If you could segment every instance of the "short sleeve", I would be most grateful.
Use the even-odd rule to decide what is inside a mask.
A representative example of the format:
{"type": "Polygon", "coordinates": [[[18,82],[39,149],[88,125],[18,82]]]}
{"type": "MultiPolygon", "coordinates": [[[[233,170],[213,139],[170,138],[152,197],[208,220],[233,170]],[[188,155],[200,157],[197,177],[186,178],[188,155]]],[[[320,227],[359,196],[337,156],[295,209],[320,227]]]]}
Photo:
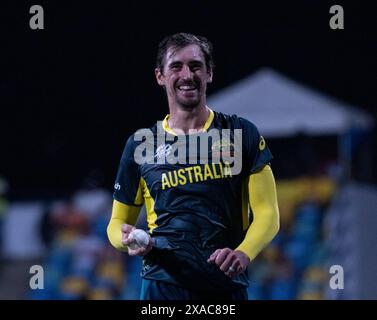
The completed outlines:
{"type": "Polygon", "coordinates": [[[135,143],[133,134],[128,140],[124,149],[120,162],[118,169],[115,183],[114,188],[113,198],[120,202],[128,205],[132,205],[141,206],[143,203],[142,193],[140,180],[139,165],[135,161],[134,157],[135,143]]]}
{"type": "Polygon", "coordinates": [[[249,175],[257,172],[260,170],[273,159],[273,157],[268,147],[264,138],[260,134],[256,126],[251,122],[243,118],[240,118],[242,130],[243,130],[243,159],[245,165],[246,171],[249,175]]]}

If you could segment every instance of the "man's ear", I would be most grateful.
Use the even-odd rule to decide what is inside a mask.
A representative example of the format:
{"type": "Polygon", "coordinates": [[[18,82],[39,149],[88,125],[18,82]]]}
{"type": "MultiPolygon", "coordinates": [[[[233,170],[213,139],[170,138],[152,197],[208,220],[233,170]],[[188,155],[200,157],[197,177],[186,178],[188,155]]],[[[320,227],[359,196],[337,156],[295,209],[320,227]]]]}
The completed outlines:
{"type": "Polygon", "coordinates": [[[209,76],[207,80],[207,83],[212,83],[213,77],[213,73],[211,69],[209,72],[208,70],[208,74],[209,76]]]}
{"type": "Polygon", "coordinates": [[[160,86],[164,86],[163,75],[160,70],[159,68],[155,68],[155,75],[157,82],[160,86]]]}

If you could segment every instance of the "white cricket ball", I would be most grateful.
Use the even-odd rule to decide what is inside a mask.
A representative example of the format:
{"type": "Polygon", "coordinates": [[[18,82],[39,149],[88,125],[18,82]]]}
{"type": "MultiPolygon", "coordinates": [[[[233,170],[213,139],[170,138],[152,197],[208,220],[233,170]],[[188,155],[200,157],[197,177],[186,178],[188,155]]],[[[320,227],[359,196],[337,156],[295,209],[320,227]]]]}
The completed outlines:
{"type": "Polygon", "coordinates": [[[148,246],[150,239],[148,233],[141,229],[134,229],[129,235],[128,239],[132,239],[135,240],[131,242],[128,246],[130,248],[134,250],[140,248],[140,247],[144,248],[148,246]]]}

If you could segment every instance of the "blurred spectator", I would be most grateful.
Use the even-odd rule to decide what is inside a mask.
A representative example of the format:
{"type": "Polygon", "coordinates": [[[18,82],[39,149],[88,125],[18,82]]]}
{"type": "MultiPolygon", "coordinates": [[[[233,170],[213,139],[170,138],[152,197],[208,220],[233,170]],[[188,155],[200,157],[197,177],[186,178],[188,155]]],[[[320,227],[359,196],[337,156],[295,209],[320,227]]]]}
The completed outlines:
{"type": "Polygon", "coordinates": [[[6,181],[0,175],[0,261],[2,257],[3,241],[3,234],[4,236],[3,227],[3,223],[6,210],[7,203],[5,197],[8,190],[8,185],[6,181]]]}

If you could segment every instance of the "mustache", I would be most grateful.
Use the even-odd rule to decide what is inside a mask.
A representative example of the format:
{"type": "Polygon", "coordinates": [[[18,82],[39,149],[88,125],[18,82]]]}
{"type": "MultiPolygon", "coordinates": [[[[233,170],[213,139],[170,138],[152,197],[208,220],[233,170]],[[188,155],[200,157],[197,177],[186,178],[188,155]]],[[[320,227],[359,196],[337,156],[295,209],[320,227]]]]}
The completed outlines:
{"type": "Polygon", "coordinates": [[[200,81],[181,81],[176,84],[177,88],[179,86],[195,86],[196,88],[200,88],[200,81]]]}

